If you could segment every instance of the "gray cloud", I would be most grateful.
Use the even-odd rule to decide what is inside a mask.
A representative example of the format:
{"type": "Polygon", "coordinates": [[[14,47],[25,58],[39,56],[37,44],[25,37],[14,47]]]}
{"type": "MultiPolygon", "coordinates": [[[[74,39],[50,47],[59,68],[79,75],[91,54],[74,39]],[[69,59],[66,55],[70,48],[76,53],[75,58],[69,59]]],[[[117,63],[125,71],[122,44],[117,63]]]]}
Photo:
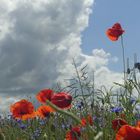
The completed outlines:
{"type": "Polygon", "coordinates": [[[82,42],[81,39],[81,33],[88,25],[89,14],[91,13],[91,7],[94,2],[94,0],[50,0],[44,1],[46,0],[25,0],[21,1],[15,0],[0,0],[0,5],[4,5],[5,8],[0,8],[0,74],[0,88],[1,98],[6,101],[2,103],[2,105],[9,104],[18,99],[24,97],[29,94],[35,93],[42,88],[51,87],[60,81],[66,78],[70,78],[73,74],[74,69],[72,65],[72,58],[75,58],[80,67],[81,67],[87,64],[89,65],[89,72],[93,71],[93,70],[97,71],[95,74],[97,78],[97,83],[106,75],[106,80],[110,85],[115,78],[116,81],[116,78],[120,80],[121,74],[114,73],[110,71],[107,67],[108,62],[113,59],[110,54],[101,49],[102,50],[95,49],[91,56],[86,55],[82,53],[80,46],[82,42]],[[10,100],[5,97],[10,96],[10,100]]]}
{"type": "Polygon", "coordinates": [[[0,80],[0,89],[4,91],[6,88],[6,92],[9,89],[18,87],[20,89],[25,88],[27,89],[32,87],[51,86],[53,82],[55,84],[61,70],[59,69],[65,67],[65,59],[67,62],[67,58],[72,58],[75,53],[71,53],[72,48],[76,47],[80,54],[79,45],[81,41],[80,36],[81,31],[87,26],[88,20],[88,16],[90,12],[90,7],[93,1],[84,0],[74,1],[75,0],[67,1],[58,1],[52,0],[45,2],[44,0],[31,2],[32,1],[26,1],[20,2],[15,0],[12,4],[14,5],[12,9],[6,12],[5,11],[2,13],[6,13],[5,20],[7,23],[11,22],[10,28],[7,34],[5,34],[5,37],[0,40],[0,80]],[[72,44],[73,46],[69,46],[72,44]]]}

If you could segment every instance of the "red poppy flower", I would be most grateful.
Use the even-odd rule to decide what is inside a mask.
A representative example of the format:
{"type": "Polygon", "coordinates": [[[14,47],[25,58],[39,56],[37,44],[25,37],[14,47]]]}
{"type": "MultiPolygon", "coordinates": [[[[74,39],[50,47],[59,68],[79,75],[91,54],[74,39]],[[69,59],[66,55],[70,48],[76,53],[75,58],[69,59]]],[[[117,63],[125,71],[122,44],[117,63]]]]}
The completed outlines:
{"type": "Polygon", "coordinates": [[[106,34],[110,40],[115,41],[117,41],[120,36],[124,33],[124,31],[121,26],[120,23],[116,23],[111,27],[113,28],[109,28],[106,32],[106,34]]]}
{"type": "Polygon", "coordinates": [[[140,128],[136,127],[134,127],[127,125],[123,125],[119,130],[116,135],[116,140],[140,140],[140,128]]]}
{"type": "Polygon", "coordinates": [[[112,127],[115,131],[118,130],[119,130],[122,125],[126,125],[128,123],[126,121],[120,118],[116,118],[118,119],[114,119],[112,122],[112,127]]]}
{"type": "Polygon", "coordinates": [[[53,110],[50,106],[43,105],[39,107],[36,112],[36,115],[40,117],[40,118],[44,118],[48,116],[51,112],[54,112],[54,108],[53,110]]]}
{"type": "Polygon", "coordinates": [[[37,100],[40,102],[45,104],[47,99],[48,100],[49,100],[50,102],[52,95],[53,97],[54,91],[50,89],[44,89],[40,91],[36,96],[37,100]]]}
{"type": "Polygon", "coordinates": [[[66,140],[78,140],[80,138],[81,134],[81,128],[79,126],[75,126],[77,127],[74,127],[69,131],[66,133],[66,140]]]}
{"type": "Polygon", "coordinates": [[[67,109],[71,107],[72,97],[70,94],[62,92],[56,94],[54,94],[51,99],[51,102],[62,109],[67,109]]]}
{"type": "Polygon", "coordinates": [[[33,104],[30,102],[24,99],[22,100],[21,100],[17,102],[12,105],[11,104],[10,111],[12,114],[14,118],[19,119],[25,120],[35,117],[34,108],[33,104]]]}
{"type": "Polygon", "coordinates": [[[87,125],[87,121],[89,125],[90,123],[91,127],[93,124],[93,120],[91,116],[89,114],[86,118],[82,118],[81,120],[81,124],[82,126],[86,126],[87,125]]]}

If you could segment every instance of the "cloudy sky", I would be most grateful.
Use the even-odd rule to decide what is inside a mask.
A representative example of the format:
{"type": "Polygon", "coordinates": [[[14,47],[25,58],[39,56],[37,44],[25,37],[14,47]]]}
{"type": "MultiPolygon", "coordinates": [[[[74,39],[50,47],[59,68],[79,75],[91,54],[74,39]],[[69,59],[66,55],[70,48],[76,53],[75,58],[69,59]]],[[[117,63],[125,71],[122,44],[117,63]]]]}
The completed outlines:
{"type": "Polygon", "coordinates": [[[111,42],[105,35],[105,30],[116,22],[120,22],[126,31],[124,38],[126,47],[126,54],[130,53],[133,57],[133,53],[138,51],[138,47],[137,43],[139,39],[138,33],[140,29],[138,26],[140,24],[138,20],[138,3],[140,4],[139,0],[135,0],[136,4],[131,0],[118,1],[106,0],[62,0],[22,0],[24,1],[16,0],[0,0],[0,105],[0,110],[5,111],[10,104],[31,94],[36,94],[41,88],[50,88],[57,84],[57,82],[63,82],[64,79],[71,78],[74,72],[74,68],[72,64],[72,59],[74,58],[79,68],[88,64],[88,72],[91,74],[94,70],[95,74],[95,83],[96,87],[100,87],[102,85],[111,86],[113,82],[122,82],[122,66],[120,42],[111,42]]]}
{"type": "Polygon", "coordinates": [[[84,31],[82,39],[82,48],[83,52],[86,52],[86,54],[91,54],[91,50],[96,48],[97,49],[104,49],[104,51],[109,53],[113,56],[115,56],[118,58],[118,62],[116,64],[112,63],[109,63],[109,68],[114,71],[122,72],[122,64],[121,66],[122,61],[121,57],[122,53],[121,50],[120,41],[114,42],[112,42],[106,37],[105,32],[107,28],[112,26],[115,22],[120,22],[125,32],[124,36],[123,34],[125,51],[125,56],[130,58],[130,62],[132,66],[133,62],[133,57],[134,53],[137,53],[138,60],[140,61],[139,49],[139,45],[140,35],[139,36],[140,30],[140,20],[139,16],[140,10],[139,5],[140,7],[140,1],[138,0],[95,0],[93,7],[92,6],[93,11],[89,19],[89,25],[84,31]]]}

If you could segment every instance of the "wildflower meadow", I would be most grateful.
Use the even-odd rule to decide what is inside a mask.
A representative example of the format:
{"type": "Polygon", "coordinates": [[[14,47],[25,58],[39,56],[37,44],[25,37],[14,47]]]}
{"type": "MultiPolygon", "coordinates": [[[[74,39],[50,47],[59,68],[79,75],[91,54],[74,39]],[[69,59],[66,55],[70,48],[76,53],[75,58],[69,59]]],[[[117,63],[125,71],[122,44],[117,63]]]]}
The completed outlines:
{"type": "Polygon", "coordinates": [[[140,70],[140,63],[136,62],[132,68],[126,67],[125,59],[125,51],[123,43],[123,35],[125,31],[120,23],[116,23],[111,27],[106,30],[106,39],[116,42],[116,41],[120,41],[120,50],[122,50],[123,77],[123,83],[118,83],[114,81],[113,88],[109,89],[103,86],[101,89],[96,89],[95,91],[94,83],[97,80],[93,81],[89,80],[86,66],[80,68],[78,67],[75,59],[73,59],[73,65],[75,76],[71,80],[70,84],[65,87],[61,85],[56,88],[47,87],[35,93],[33,98],[41,104],[36,108],[33,102],[26,99],[22,99],[12,104],[9,109],[10,114],[0,118],[0,140],[140,140],[140,97],[140,83],[137,78],[137,74],[140,70]]]}

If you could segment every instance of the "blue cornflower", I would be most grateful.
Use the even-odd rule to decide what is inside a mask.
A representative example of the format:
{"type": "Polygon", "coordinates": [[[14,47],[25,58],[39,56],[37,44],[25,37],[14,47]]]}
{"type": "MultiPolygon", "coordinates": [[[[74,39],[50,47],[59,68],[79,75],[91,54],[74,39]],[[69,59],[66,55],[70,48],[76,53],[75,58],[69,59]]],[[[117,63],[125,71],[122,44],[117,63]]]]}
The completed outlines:
{"type": "Polygon", "coordinates": [[[96,116],[93,116],[93,117],[94,122],[97,118],[96,116]]]}
{"type": "Polygon", "coordinates": [[[60,125],[62,126],[62,129],[65,129],[66,128],[65,124],[60,125]]]}
{"type": "Polygon", "coordinates": [[[136,102],[136,99],[132,98],[130,98],[130,104],[132,104],[136,102]]]}
{"type": "Polygon", "coordinates": [[[111,112],[119,113],[119,112],[123,111],[123,108],[121,107],[113,107],[112,109],[111,107],[111,112]]]}
{"type": "Polygon", "coordinates": [[[22,121],[23,120],[19,119],[15,121],[19,124],[23,123],[22,122],[22,121]]]}
{"type": "Polygon", "coordinates": [[[19,127],[22,129],[26,129],[27,127],[27,125],[26,125],[22,123],[21,125],[20,123],[19,127]]]}
{"type": "Polygon", "coordinates": [[[136,110],[139,111],[140,111],[140,104],[137,104],[135,107],[136,110]]]}
{"type": "Polygon", "coordinates": [[[81,108],[85,105],[84,104],[82,101],[77,103],[77,108],[79,109],[83,109],[81,108]]]}
{"type": "Polygon", "coordinates": [[[21,119],[17,119],[19,120],[16,120],[16,122],[21,129],[26,129],[27,128],[27,124],[24,124],[22,120],[21,119]]]}

